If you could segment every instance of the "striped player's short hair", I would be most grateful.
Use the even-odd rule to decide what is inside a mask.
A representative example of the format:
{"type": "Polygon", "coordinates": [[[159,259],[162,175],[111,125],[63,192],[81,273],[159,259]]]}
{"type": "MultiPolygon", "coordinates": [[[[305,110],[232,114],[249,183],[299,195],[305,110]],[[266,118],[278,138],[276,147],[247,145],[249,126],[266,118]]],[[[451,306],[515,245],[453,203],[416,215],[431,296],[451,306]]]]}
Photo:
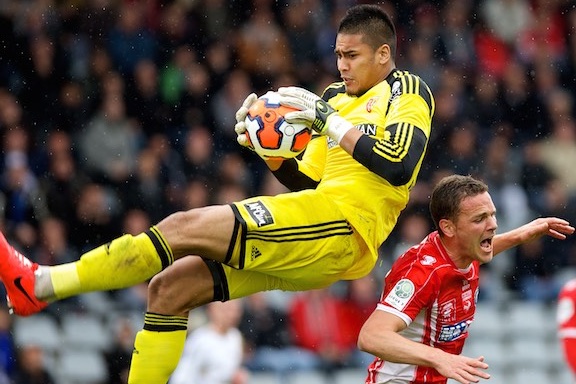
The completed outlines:
{"type": "Polygon", "coordinates": [[[440,231],[439,223],[441,219],[455,220],[460,212],[461,201],[467,197],[478,195],[488,191],[488,187],[485,183],[470,176],[455,175],[445,177],[438,182],[432,193],[429,206],[431,216],[436,227],[440,231]]]}

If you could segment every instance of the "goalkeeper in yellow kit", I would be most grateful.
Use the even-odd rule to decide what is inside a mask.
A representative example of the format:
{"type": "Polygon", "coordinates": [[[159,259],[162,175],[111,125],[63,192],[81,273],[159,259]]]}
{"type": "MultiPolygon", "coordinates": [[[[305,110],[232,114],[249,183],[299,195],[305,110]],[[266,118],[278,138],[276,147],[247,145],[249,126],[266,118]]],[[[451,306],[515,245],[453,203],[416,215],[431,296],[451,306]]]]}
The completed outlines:
{"type": "MultiPolygon", "coordinates": [[[[377,260],[378,249],[392,230],[399,215],[406,205],[426,151],[434,108],[433,97],[427,85],[417,76],[395,68],[396,35],[394,25],[386,13],[378,6],[360,5],[349,9],[339,25],[335,46],[338,68],[342,81],[328,86],[321,98],[298,87],[279,88],[282,103],[299,109],[285,116],[288,121],[306,123],[318,133],[299,160],[266,160],[270,169],[292,192],[275,196],[259,196],[227,205],[211,206],[173,214],[138,236],[125,235],[85,254],[77,262],[53,266],[39,266],[18,253],[0,236],[0,277],[7,289],[9,303],[15,313],[24,316],[39,312],[50,302],[89,291],[121,289],[150,279],[148,306],[143,329],[137,334],[128,383],[166,383],[177,364],[185,342],[188,311],[212,301],[239,298],[256,292],[276,289],[294,291],[322,288],[342,279],[357,279],[369,273],[377,260]]],[[[257,95],[251,94],[238,111],[236,129],[239,143],[246,145],[244,117],[257,95]]]]}

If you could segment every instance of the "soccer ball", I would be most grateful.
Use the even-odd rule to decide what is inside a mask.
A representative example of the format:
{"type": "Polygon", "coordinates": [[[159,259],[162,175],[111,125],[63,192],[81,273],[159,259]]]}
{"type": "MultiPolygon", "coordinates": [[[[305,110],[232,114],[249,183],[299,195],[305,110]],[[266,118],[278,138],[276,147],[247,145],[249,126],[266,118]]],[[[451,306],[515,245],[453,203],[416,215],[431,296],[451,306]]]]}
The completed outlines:
{"type": "Polygon", "coordinates": [[[311,139],[312,135],[311,129],[303,124],[290,124],[284,120],[284,113],[297,110],[291,107],[280,105],[278,93],[270,91],[259,97],[255,103],[250,107],[246,119],[246,130],[248,139],[257,154],[269,158],[292,158],[297,156],[304,150],[311,139]]]}

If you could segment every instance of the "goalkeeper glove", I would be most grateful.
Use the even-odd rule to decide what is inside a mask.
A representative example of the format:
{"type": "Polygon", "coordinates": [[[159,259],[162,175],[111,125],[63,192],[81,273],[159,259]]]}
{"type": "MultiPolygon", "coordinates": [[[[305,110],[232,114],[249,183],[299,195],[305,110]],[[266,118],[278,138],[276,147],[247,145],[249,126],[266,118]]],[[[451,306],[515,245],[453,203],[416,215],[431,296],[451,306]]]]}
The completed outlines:
{"type": "Polygon", "coordinates": [[[255,93],[252,93],[247,96],[242,105],[237,111],[235,117],[236,118],[235,131],[237,135],[237,142],[241,145],[248,148],[253,150],[251,145],[247,136],[246,129],[247,129],[245,120],[249,109],[256,101],[258,98],[255,93]]]}
{"type": "Polygon", "coordinates": [[[242,105],[237,111],[235,117],[236,118],[235,131],[237,135],[237,142],[241,145],[257,153],[261,158],[265,160],[270,160],[267,156],[259,154],[254,148],[251,144],[247,136],[247,128],[246,119],[248,111],[253,104],[257,101],[258,97],[255,93],[252,93],[247,96],[242,105]]]}
{"type": "Polygon", "coordinates": [[[302,123],[310,127],[317,133],[328,136],[339,143],[348,130],[354,126],[343,118],[325,101],[315,94],[305,89],[297,87],[281,87],[277,90],[280,95],[280,104],[299,109],[299,111],[289,112],[284,116],[286,121],[290,123],[302,123]]]}

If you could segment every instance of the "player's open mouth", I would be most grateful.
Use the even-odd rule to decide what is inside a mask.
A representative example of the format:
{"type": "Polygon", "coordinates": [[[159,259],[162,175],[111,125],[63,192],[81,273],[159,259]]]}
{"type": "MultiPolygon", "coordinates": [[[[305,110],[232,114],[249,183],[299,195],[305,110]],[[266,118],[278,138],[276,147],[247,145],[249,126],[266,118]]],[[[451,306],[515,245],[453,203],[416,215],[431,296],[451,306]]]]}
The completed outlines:
{"type": "Polygon", "coordinates": [[[482,248],[486,251],[490,251],[492,248],[492,238],[489,238],[482,240],[480,244],[482,248]]]}

